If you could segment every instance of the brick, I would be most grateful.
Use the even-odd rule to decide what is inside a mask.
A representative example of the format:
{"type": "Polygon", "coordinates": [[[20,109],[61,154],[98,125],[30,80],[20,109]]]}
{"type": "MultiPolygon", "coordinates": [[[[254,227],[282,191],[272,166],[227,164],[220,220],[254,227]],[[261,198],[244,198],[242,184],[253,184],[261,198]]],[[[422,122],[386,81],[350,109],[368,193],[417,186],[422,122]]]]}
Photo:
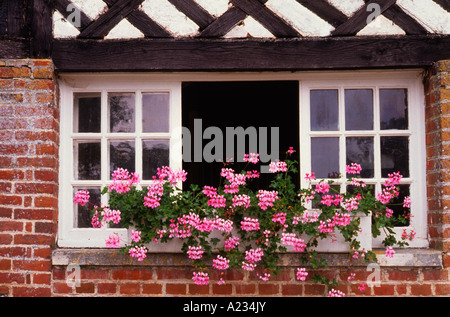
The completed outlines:
{"type": "Polygon", "coordinates": [[[21,78],[30,77],[31,75],[31,69],[27,67],[0,67],[0,78],[21,78]]]}
{"type": "Polygon", "coordinates": [[[123,284],[119,285],[119,288],[120,294],[127,295],[135,295],[140,294],[140,285],[137,283],[125,283],[127,284],[123,284]]]}
{"type": "Polygon", "coordinates": [[[258,285],[258,289],[259,295],[272,295],[277,294],[280,292],[280,288],[279,284],[270,284],[266,283],[268,284],[260,284],[258,285]]]}
{"type": "Polygon", "coordinates": [[[91,294],[95,292],[95,284],[93,283],[80,283],[80,286],[75,287],[75,289],[76,293],[83,294],[91,294]]]}
{"type": "Polygon", "coordinates": [[[411,284],[411,295],[416,296],[428,296],[432,295],[431,289],[431,285],[429,284],[411,284]]]}
{"type": "Polygon", "coordinates": [[[68,285],[67,283],[63,282],[54,282],[53,285],[53,292],[56,294],[72,294],[73,292],[73,288],[68,285]]]}
{"type": "Polygon", "coordinates": [[[35,271],[50,271],[51,267],[51,261],[49,260],[38,260],[34,259],[32,260],[13,260],[13,265],[14,269],[20,270],[35,271]]]}
{"type": "Polygon", "coordinates": [[[22,205],[22,198],[21,196],[13,195],[0,195],[0,205],[22,205]]]}
{"type": "Polygon", "coordinates": [[[256,292],[256,285],[254,284],[236,284],[234,285],[236,294],[241,295],[254,295],[256,292]]]}
{"type": "Polygon", "coordinates": [[[7,180],[20,180],[24,178],[24,172],[21,170],[6,170],[2,169],[4,170],[0,170],[0,179],[7,180]]]}
{"type": "Polygon", "coordinates": [[[207,295],[209,294],[210,286],[208,285],[203,285],[189,284],[189,294],[192,295],[207,295]]]}
{"type": "Polygon", "coordinates": [[[19,286],[17,287],[13,287],[13,296],[16,297],[50,297],[51,295],[51,290],[48,286],[48,288],[44,287],[25,287],[19,286]]]}
{"type": "Polygon", "coordinates": [[[325,293],[325,285],[317,284],[305,284],[304,287],[304,294],[307,295],[319,295],[323,296],[325,293]]]}
{"type": "Polygon", "coordinates": [[[112,273],[112,278],[115,280],[147,280],[152,278],[152,273],[150,270],[146,269],[117,269],[119,270],[114,270],[112,273]]]}
{"type": "Polygon", "coordinates": [[[299,296],[303,294],[303,285],[301,284],[288,284],[282,286],[282,295],[289,296],[299,296]]]}
{"type": "Polygon", "coordinates": [[[98,283],[97,286],[97,292],[100,294],[112,294],[116,293],[117,289],[117,284],[113,283],[98,283]]]}
{"type": "Polygon", "coordinates": [[[0,221],[0,231],[5,232],[18,231],[22,231],[23,229],[23,223],[18,221],[0,221]]]}
{"type": "Polygon", "coordinates": [[[435,284],[435,295],[442,295],[449,296],[450,294],[450,284],[448,283],[445,283],[441,284],[435,284]]]}
{"type": "Polygon", "coordinates": [[[33,77],[39,79],[52,79],[53,77],[53,69],[46,67],[38,67],[33,69],[33,77]]]}
{"type": "Polygon", "coordinates": [[[214,284],[213,283],[212,288],[213,294],[218,295],[231,295],[232,293],[232,285],[226,283],[222,285],[214,284]]]}
{"type": "Polygon", "coordinates": [[[107,280],[109,275],[109,271],[108,270],[100,269],[82,269],[80,273],[81,279],[94,280],[98,279],[102,279],[107,280]]]}
{"type": "Polygon", "coordinates": [[[16,273],[0,272],[0,284],[10,284],[15,283],[22,284],[26,281],[25,280],[24,274],[20,273],[16,273]]]}
{"type": "Polygon", "coordinates": [[[36,197],[34,200],[35,207],[42,207],[46,208],[51,207],[57,208],[58,206],[58,199],[55,197],[46,196],[42,196],[40,197],[36,197]]]}
{"type": "Polygon", "coordinates": [[[17,244],[39,245],[51,245],[53,241],[53,237],[51,235],[37,234],[16,234],[14,237],[14,243],[17,244]]]}
{"type": "Polygon", "coordinates": [[[145,294],[151,294],[153,295],[162,294],[162,285],[157,283],[147,283],[142,286],[142,293],[145,294]]]}
{"type": "Polygon", "coordinates": [[[0,259],[0,270],[6,271],[7,270],[11,270],[11,260],[9,259],[0,259]]]}
{"type": "Polygon", "coordinates": [[[182,269],[162,268],[157,271],[157,278],[158,280],[165,279],[191,279],[193,274],[191,270],[182,269]]]}
{"type": "Polygon", "coordinates": [[[389,272],[388,273],[388,280],[392,281],[396,280],[407,281],[416,281],[418,278],[418,273],[419,272],[410,270],[404,271],[398,270],[394,270],[389,272]]]}
{"type": "Polygon", "coordinates": [[[181,284],[167,283],[166,286],[166,294],[175,295],[186,295],[186,284],[181,284]]]}
{"type": "Polygon", "coordinates": [[[38,220],[53,220],[54,215],[55,211],[51,209],[38,209],[32,208],[34,209],[14,209],[14,218],[17,219],[38,220]]]}

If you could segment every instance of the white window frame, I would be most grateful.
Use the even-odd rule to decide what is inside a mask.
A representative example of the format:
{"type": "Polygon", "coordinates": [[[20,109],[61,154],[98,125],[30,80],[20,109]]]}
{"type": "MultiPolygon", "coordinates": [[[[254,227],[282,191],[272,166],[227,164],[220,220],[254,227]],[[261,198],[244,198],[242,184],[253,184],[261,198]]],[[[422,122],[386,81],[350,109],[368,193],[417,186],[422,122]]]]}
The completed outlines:
{"type": "MultiPolygon", "coordinates": [[[[402,181],[411,184],[410,191],[412,201],[410,226],[395,228],[399,236],[404,229],[414,229],[417,233],[415,239],[410,243],[411,247],[428,247],[427,222],[426,183],[425,127],[425,103],[420,70],[384,70],[362,71],[284,72],[241,73],[150,73],[144,74],[96,73],[61,74],[59,82],[61,118],[59,220],[58,245],[62,247],[87,247],[104,248],[106,239],[110,233],[117,232],[126,244],[129,239],[129,235],[126,229],[113,229],[109,228],[99,229],[82,228],[73,229],[73,195],[72,186],[77,183],[73,178],[72,132],[73,128],[73,92],[96,92],[101,91],[104,98],[106,91],[170,92],[170,165],[175,168],[182,168],[181,113],[181,86],[183,82],[196,81],[261,81],[294,80],[299,82],[299,106],[300,144],[294,145],[300,152],[300,175],[302,187],[308,186],[303,176],[311,170],[310,144],[309,115],[309,90],[313,88],[319,89],[336,88],[402,88],[408,89],[408,103],[409,129],[404,132],[410,136],[410,177],[402,181]]],[[[340,252],[345,249],[339,242],[331,244],[324,240],[319,250],[340,252]]],[[[151,251],[170,252],[178,251],[179,243],[171,243],[162,249],[151,247],[151,251]]],[[[381,247],[382,238],[372,239],[366,237],[367,249],[381,247]]],[[[365,225],[366,235],[370,232],[370,218],[365,225]]],[[[136,172],[140,172],[141,165],[136,164],[136,172]]],[[[136,104],[137,116],[141,105],[136,104]]],[[[346,163],[341,158],[340,168],[346,163]]],[[[107,185],[102,176],[102,186],[107,185]]],[[[139,151],[138,146],[140,142],[136,142],[136,151],[139,151]]],[[[375,103],[377,103],[377,93],[375,93],[375,103]]],[[[141,120],[136,117],[136,125],[141,120]]],[[[340,116],[345,115],[340,110],[340,116]]],[[[149,185],[143,182],[143,186],[149,185]]]]}
{"type": "MultiPolygon", "coordinates": [[[[139,76],[111,76],[107,75],[99,76],[91,74],[82,76],[61,77],[59,84],[61,96],[60,166],[59,217],[58,245],[62,247],[105,247],[105,241],[111,233],[117,233],[125,244],[129,241],[128,230],[123,228],[74,228],[74,213],[76,207],[73,202],[74,187],[98,187],[102,189],[110,183],[109,166],[109,157],[105,154],[101,157],[101,180],[75,180],[74,175],[74,143],[78,140],[100,140],[102,153],[108,153],[108,140],[131,140],[135,142],[135,170],[142,178],[142,140],[161,139],[169,140],[169,165],[176,169],[181,168],[181,87],[179,82],[146,79],[139,76]],[[108,132],[108,113],[107,94],[119,92],[135,93],[135,133],[114,133],[108,132]],[[75,93],[101,93],[101,133],[75,133],[73,126],[74,106],[73,102],[75,93]],[[147,133],[142,132],[142,97],[143,93],[169,93],[170,97],[169,122],[169,132],[147,133]]],[[[149,180],[142,180],[140,186],[147,186],[152,182],[149,180]]],[[[102,204],[107,205],[107,195],[102,195],[102,204]]]]}

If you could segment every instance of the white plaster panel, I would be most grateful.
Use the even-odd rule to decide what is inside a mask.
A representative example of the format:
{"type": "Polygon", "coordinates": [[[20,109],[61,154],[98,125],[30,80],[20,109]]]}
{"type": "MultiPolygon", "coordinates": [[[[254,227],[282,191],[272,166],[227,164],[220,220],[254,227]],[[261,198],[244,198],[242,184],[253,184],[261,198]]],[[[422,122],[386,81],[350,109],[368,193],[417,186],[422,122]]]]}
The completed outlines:
{"type": "Polygon", "coordinates": [[[228,0],[193,0],[198,4],[210,14],[215,17],[219,17],[229,9],[230,5],[228,0]]]}
{"type": "Polygon", "coordinates": [[[101,14],[107,10],[108,8],[106,4],[106,3],[101,0],[71,0],[72,3],[79,8],[89,17],[94,20],[95,19],[101,14]]]}
{"type": "Polygon", "coordinates": [[[139,38],[143,38],[144,34],[130,23],[128,20],[124,19],[121,21],[112,29],[110,31],[105,38],[108,39],[122,39],[139,38]]]}
{"type": "Polygon", "coordinates": [[[80,32],[69,22],[57,11],[56,10],[53,14],[53,36],[56,38],[72,38],[78,36],[80,32]]]}
{"type": "Polygon", "coordinates": [[[337,8],[337,9],[343,13],[348,16],[350,16],[359,9],[365,4],[363,0],[327,0],[330,4],[337,8]]]}
{"type": "Polygon", "coordinates": [[[397,25],[382,15],[380,15],[372,21],[365,27],[356,34],[358,35],[405,35],[406,33],[397,25]]]}
{"type": "Polygon", "coordinates": [[[304,36],[327,36],[334,28],[328,23],[294,0],[270,0],[266,2],[266,6],[289,23],[292,26],[296,29],[304,36]]]}
{"type": "Polygon", "coordinates": [[[450,13],[446,11],[440,6],[434,2],[430,0],[398,0],[397,3],[401,8],[415,19],[431,32],[446,34],[450,34],[450,13]]]}
{"type": "Polygon", "coordinates": [[[273,34],[261,25],[260,23],[250,16],[246,17],[240,24],[236,26],[231,30],[223,37],[228,38],[244,38],[248,37],[263,38],[274,38],[273,34]]]}
{"type": "Polygon", "coordinates": [[[141,5],[142,10],[151,18],[157,23],[164,27],[167,30],[172,33],[172,35],[176,37],[185,36],[193,36],[197,34],[199,28],[197,24],[196,24],[185,15],[176,9],[169,1],[165,0],[145,0],[141,5]]]}

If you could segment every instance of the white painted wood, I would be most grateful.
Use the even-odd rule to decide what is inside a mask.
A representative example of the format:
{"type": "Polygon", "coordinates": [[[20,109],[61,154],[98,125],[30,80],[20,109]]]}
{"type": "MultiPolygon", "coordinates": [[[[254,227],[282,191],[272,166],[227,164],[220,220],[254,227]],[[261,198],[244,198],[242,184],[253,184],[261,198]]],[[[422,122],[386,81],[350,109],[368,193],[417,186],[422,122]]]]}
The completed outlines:
{"type": "Polygon", "coordinates": [[[118,23],[106,36],[105,39],[122,39],[143,38],[144,34],[130,23],[128,20],[124,19],[118,23]]]}
{"type": "Polygon", "coordinates": [[[434,2],[430,0],[398,0],[397,4],[417,21],[423,25],[427,30],[434,33],[449,34],[450,32],[450,13],[446,11],[440,6],[434,2]]]}

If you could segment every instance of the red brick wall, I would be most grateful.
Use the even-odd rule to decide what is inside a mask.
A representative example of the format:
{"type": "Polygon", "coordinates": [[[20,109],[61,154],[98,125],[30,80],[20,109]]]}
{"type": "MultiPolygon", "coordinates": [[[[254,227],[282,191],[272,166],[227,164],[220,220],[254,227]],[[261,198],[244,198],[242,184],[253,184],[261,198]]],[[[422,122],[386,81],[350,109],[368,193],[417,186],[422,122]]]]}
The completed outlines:
{"type": "Polygon", "coordinates": [[[53,66],[51,60],[0,60],[0,295],[19,296],[51,296],[51,252],[55,238],[57,222],[59,115],[53,66]]]}
{"type": "Polygon", "coordinates": [[[450,267],[449,249],[450,245],[450,154],[450,60],[445,60],[437,63],[430,69],[425,81],[426,111],[426,141],[427,163],[427,187],[428,209],[428,221],[430,241],[430,246],[443,251],[443,259],[445,267],[450,267]]]}
{"type": "MultiPolygon", "coordinates": [[[[130,266],[81,265],[79,286],[72,288],[65,282],[69,274],[64,265],[52,265],[51,253],[55,246],[55,238],[57,233],[59,112],[57,101],[57,90],[52,62],[48,60],[0,60],[0,296],[208,296],[301,296],[326,295],[325,287],[311,283],[312,270],[307,281],[303,283],[295,280],[295,266],[285,266],[281,275],[267,282],[260,281],[252,274],[238,270],[227,273],[225,285],[217,285],[218,276],[212,276],[212,283],[207,286],[197,286],[191,280],[192,268],[181,266],[142,265],[130,266]]],[[[450,217],[448,209],[450,205],[450,165],[449,161],[450,125],[450,60],[434,64],[425,79],[426,111],[428,221],[431,247],[442,251],[444,268],[418,267],[381,267],[381,287],[368,287],[363,293],[357,289],[358,285],[365,282],[371,272],[362,266],[350,269],[346,266],[330,267],[323,273],[343,283],[339,288],[349,296],[356,295],[385,296],[450,295],[449,268],[450,217]],[[356,273],[355,281],[347,282],[347,277],[352,272],[356,273]]]]}

